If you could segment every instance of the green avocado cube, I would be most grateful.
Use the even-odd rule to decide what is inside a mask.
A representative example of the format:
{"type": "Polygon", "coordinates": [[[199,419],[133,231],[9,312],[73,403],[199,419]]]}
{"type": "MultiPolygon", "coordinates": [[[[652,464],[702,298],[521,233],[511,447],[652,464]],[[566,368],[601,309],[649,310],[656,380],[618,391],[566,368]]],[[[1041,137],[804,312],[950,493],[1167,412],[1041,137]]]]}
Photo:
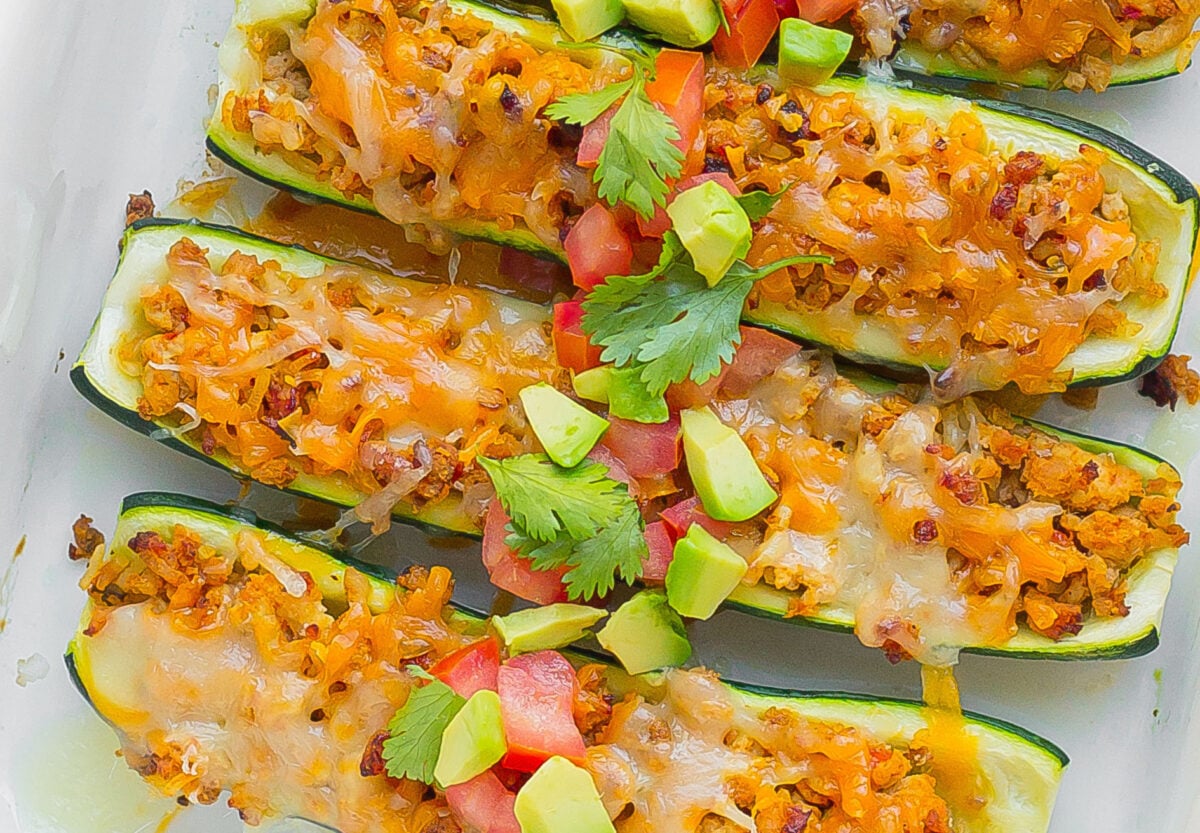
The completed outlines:
{"type": "Polygon", "coordinates": [[[708,407],[683,410],[680,414],[684,453],[691,479],[705,511],[712,518],[723,521],[742,521],[753,517],[776,500],[777,495],[765,478],[745,443],[735,430],[723,424],[708,407]]]}
{"type": "Polygon", "coordinates": [[[620,0],[552,0],[552,5],[562,28],[573,41],[580,42],[592,39],[620,23],[624,17],[624,8],[620,0]]]}
{"type": "Polygon", "coordinates": [[[540,383],[520,390],[519,396],[533,431],[543,446],[548,456],[556,463],[569,469],[582,461],[609,427],[609,423],[546,383],[540,383]]]}
{"type": "Polygon", "coordinates": [[[615,829],[602,802],[590,773],[561,756],[554,756],[540,766],[518,792],[514,805],[514,811],[522,833],[615,833],[615,829]]]}
{"type": "Polygon", "coordinates": [[[708,43],[712,38],[721,24],[721,18],[715,0],[623,0],[625,12],[631,22],[637,26],[660,37],[664,41],[683,47],[691,48],[708,43]]]}
{"type": "Polygon", "coordinates": [[[604,365],[573,374],[572,383],[575,394],[582,399],[605,404],[609,402],[612,379],[615,369],[612,365],[604,365]]]}
{"type": "Polygon", "coordinates": [[[853,36],[843,31],[822,27],[797,18],[789,18],[782,21],[779,34],[779,74],[785,81],[810,86],[817,86],[827,81],[847,58],[853,43],[853,36]]]}
{"type": "Polygon", "coordinates": [[[507,745],[502,722],[500,698],[496,692],[484,689],[473,694],[449,722],[443,733],[439,754],[434,772],[434,778],[443,788],[466,782],[491,768],[507,753],[507,745]]]}
{"type": "Polygon", "coordinates": [[[596,624],[608,614],[605,609],[569,603],[555,603],[547,606],[523,610],[504,616],[493,616],[491,622],[492,626],[505,645],[510,655],[560,648],[571,644],[584,637],[587,630],[596,624]]]}
{"type": "Polygon", "coordinates": [[[680,666],[690,658],[692,651],[682,619],[669,605],[665,593],[655,590],[643,590],[624,603],[613,613],[603,629],[597,633],[598,642],[619,660],[629,674],[637,675],[663,668],[680,666]]]}
{"type": "Polygon", "coordinates": [[[710,180],[687,190],[677,196],[666,209],[674,229],[686,251],[691,255],[696,271],[705,277],[710,287],[715,286],[728,271],[735,261],[746,256],[750,247],[753,233],[748,216],[735,197],[718,183],[710,180]]]}
{"type": "Polygon", "coordinates": [[[698,524],[693,524],[685,536],[676,542],[672,560],[665,577],[667,597],[670,605],[683,616],[696,619],[709,619],[737,586],[747,571],[747,562],[734,550],[713,536],[698,524]]]}

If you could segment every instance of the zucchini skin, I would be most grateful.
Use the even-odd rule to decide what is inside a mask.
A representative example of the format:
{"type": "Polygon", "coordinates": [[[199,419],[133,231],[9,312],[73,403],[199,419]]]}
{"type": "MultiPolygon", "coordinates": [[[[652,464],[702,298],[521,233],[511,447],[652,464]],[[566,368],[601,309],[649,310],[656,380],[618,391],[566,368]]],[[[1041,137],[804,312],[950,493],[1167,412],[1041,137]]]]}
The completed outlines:
{"type": "MultiPolygon", "coordinates": [[[[1085,143],[1100,147],[1137,172],[1143,187],[1158,190],[1165,204],[1168,191],[1179,216],[1163,222],[1164,254],[1174,251],[1171,238],[1187,234],[1189,261],[1162,279],[1172,297],[1146,315],[1145,322],[1133,310],[1132,320],[1145,324],[1142,335],[1128,339],[1131,354],[1099,366],[1087,366],[1086,360],[1073,352],[1059,368],[1074,371],[1069,387],[1089,387],[1120,383],[1152,371],[1168,353],[1181,316],[1188,274],[1194,269],[1197,235],[1200,231],[1200,198],[1191,182],[1177,170],[1136,145],[1104,129],[1064,115],[1015,103],[989,99],[960,85],[957,89],[917,82],[900,88],[854,75],[838,75],[830,89],[905,104],[919,110],[934,99],[971,105],[1004,121],[1012,131],[1018,123],[1027,128],[1031,147],[1042,148],[1046,142],[1067,134],[1075,145],[1085,143]]],[[[221,122],[219,106],[209,124],[207,142],[210,151],[232,167],[268,185],[357,210],[374,212],[370,200],[360,195],[346,197],[331,186],[287,165],[283,158],[259,152],[252,140],[227,130],[221,122]]],[[[807,320],[775,303],[745,312],[743,320],[836,352],[846,358],[898,378],[925,379],[927,370],[922,358],[898,352],[884,357],[836,346],[820,330],[819,315],[807,320]]],[[[548,245],[524,228],[503,230],[494,224],[466,219],[443,224],[446,232],[519,249],[549,259],[564,260],[563,247],[548,245]]],[[[530,36],[532,42],[546,41],[546,28],[555,25],[542,11],[524,6],[518,11],[482,0],[449,0],[451,5],[504,23],[505,28],[530,36]]],[[[612,46],[641,48],[645,42],[622,31],[611,39],[612,46]]],[[[748,72],[764,72],[762,65],[748,72]]],[[[1135,194],[1131,207],[1141,201],[1135,194]]]]}
{"type": "MultiPolygon", "coordinates": [[[[1018,645],[965,647],[967,653],[1036,659],[1077,660],[1130,658],[1146,654],[1158,645],[1158,626],[1167,593],[1154,594],[1150,625],[1114,640],[1090,644],[1085,640],[1041,644],[1031,647],[1018,645]]],[[[294,253],[322,264],[338,262],[295,246],[287,246],[226,227],[193,222],[156,219],[135,223],[126,233],[126,251],[139,232],[176,228],[180,237],[188,235],[203,244],[206,235],[234,241],[244,251],[262,253],[294,253]]],[[[69,375],[77,390],[89,401],[122,424],[150,437],[163,427],[140,417],[135,407],[118,403],[95,384],[88,371],[95,328],[69,375]]],[[[1147,452],[1120,443],[1077,434],[1027,419],[1029,425],[1063,437],[1092,451],[1111,453],[1125,464],[1149,473],[1166,461],[1147,452]]],[[[787,609],[786,594],[757,587],[738,591],[725,605],[752,615],[779,620],[787,609]]],[[[447,531],[479,538],[481,533],[462,518],[459,523],[432,522],[396,512],[393,519],[425,529],[430,534],[445,535],[447,531]]],[[[170,447],[245,479],[248,475],[222,460],[204,454],[200,449],[176,437],[160,435],[154,438],[170,447]]],[[[335,487],[323,492],[320,480],[300,487],[292,486],[282,490],[341,506],[351,506],[344,495],[335,494],[335,487]]],[[[787,621],[821,629],[852,632],[852,621],[819,617],[786,617],[787,621]]],[[[1175,551],[1163,550],[1143,560],[1155,569],[1167,570],[1168,576],[1174,565],[1175,551]]],[[[864,383],[887,388],[893,384],[856,371],[864,383]]]]}
{"type": "MultiPolygon", "coordinates": [[[[128,513],[141,509],[175,510],[180,512],[179,523],[186,525],[189,515],[207,515],[218,521],[259,529],[315,552],[339,567],[349,567],[366,573],[371,580],[392,587],[395,576],[383,568],[313,544],[241,507],[231,507],[184,494],[148,491],[129,495],[122,502],[118,522],[128,513]]],[[[862,693],[789,689],[751,684],[732,680],[723,680],[725,685],[741,693],[773,701],[778,705],[799,705],[806,701],[861,703],[884,709],[920,710],[925,707],[920,701],[897,698],[878,697],[862,693]]],[[[1035,733],[1009,722],[964,710],[969,721],[1016,739],[1055,761],[1060,770],[1069,764],[1069,757],[1061,747],[1035,733]]],[[[90,704],[92,699],[77,665],[76,653],[80,637],[78,633],[64,657],[73,684],[90,704]]],[[[456,617],[482,627],[488,619],[489,613],[451,601],[456,617]]],[[[570,653],[589,662],[599,660],[611,666],[611,657],[600,652],[571,648],[570,653]]]]}

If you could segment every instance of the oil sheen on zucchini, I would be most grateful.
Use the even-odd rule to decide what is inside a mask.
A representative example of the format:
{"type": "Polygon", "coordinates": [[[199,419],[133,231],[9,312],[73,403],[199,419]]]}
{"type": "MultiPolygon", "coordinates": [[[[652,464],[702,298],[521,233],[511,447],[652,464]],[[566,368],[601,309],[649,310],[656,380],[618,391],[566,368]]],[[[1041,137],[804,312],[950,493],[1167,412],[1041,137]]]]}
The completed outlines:
{"type": "MultiPolygon", "coordinates": [[[[974,99],[928,88],[891,85],[863,78],[837,77],[817,91],[825,93],[847,92],[876,112],[902,106],[947,123],[956,112],[967,110],[976,115],[995,145],[1013,152],[1022,149],[1070,158],[1083,143],[1106,150],[1108,158],[1101,171],[1109,188],[1123,193],[1130,208],[1132,228],[1140,239],[1158,238],[1163,245],[1155,278],[1166,288],[1167,299],[1152,305],[1127,298],[1117,307],[1141,328],[1134,335],[1088,338],[1059,364],[1058,371],[1071,373],[1071,385],[1109,384],[1148,372],[1167,353],[1176,329],[1197,243],[1200,207],[1195,188],[1180,173],[1135,145],[1107,131],[1067,117],[1011,103],[974,99]]],[[[946,357],[914,354],[894,330],[872,323],[871,316],[862,316],[848,333],[834,334],[822,312],[809,312],[781,302],[764,301],[747,312],[746,320],[829,348],[854,361],[920,377],[926,368],[944,369],[946,357]]],[[[222,122],[220,104],[207,130],[211,150],[235,167],[272,185],[367,212],[375,209],[362,193],[349,197],[310,170],[298,169],[282,156],[260,151],[251,135],[231,130],[222,122]]],[[[249,43],[248,28],[266,32],[277,26],[302,26],[303,13],[282,24],[275,3],[243,2],[221,48],[218,103],[229,93],[255,89],[261,80],[249,43]]],[[[449,0],[449,6],[484,18],[540,47],[566,39],[552,22],[535,16],[502,11],[475,0],[449,0]]],[[[440,223],[447,231],[562,259],[562,248],[550,245],[519,223],[508,229],[470,217],[440,223]]],[[[775,81],[768,67],[750,71],[756,80],[775,81]]],[[[629,44],[628,35],[614,35],[613,45],[629,44]]]]}
{"type": "MultiPolygon", "coordinates": [[[[91,334],[70,374],[76,387],[93,404],[126,425],[200,459],[244,477],[248,474],[227,457],[205,455],[188,435],[174,435],[139,415],[137,405],[141,390],[140,378],[124,372],[120,358],[123,337],[142,326],[139,308],[142,288],[162,279],[167,251],[184,236],[221,259],[236,250],[279,261],[299,275],[315,275],[335,261],[225,228],[173,221],[146,221],[127,231],[120,262],[91,334]]],[[[1159,549],[1143,557],[1129,573],[1129,616],[1089,620],[1081,633],[1055,641],[1024,630],[1002,646],[966,648],[972,652],[1035,658],[1076,659],[1123,658],[1145,654],[1157,645],[1159,628],[1178,553],[1173,549],[1159,549]]],[[[1038,429],[1061,434],[1089,452],[1110,452],[1117,461],[1145,476],[1154,472],[1162,461],[1144,452],[1115,443],[1072,435],[1039,424],[1038,429]]],[[[302,473],[287,490],[343,506],[355,505],[365,497],[339,478],[321,478],[302,473]]],[[[740,587],[727,604],[757,615],[780,619],[788,610],[789,594],[762,586],[740,587]]],[[[433,505],[412,518],[398,510],[396,519],[476,535],[478,530],[450,499],[433,505]]],[[[787,618],[791,621],[844,631],[853,631],[853,611],[826,606],[818,616],[787,618]]],[[[513,316],[546,316],[540,307],[497,295],[496,303],[508,305],[513,316]]],[[[853,379],[864,389],[894,384],[864,376],[853,379]]]]}
{"type": "MultiPolygon", "coordinates": [[[[1053,744],[1019,727],[968,713],[965,731],[978,743],[978,765],[993,795],[982,812],[959,820],[958,833],[1038,833],[1047,829],[1066,755],[1053,744]]],[[[259,540],[267,553],[292,568],[310,575],[334,611],[344,608],[343,584],[347,562],[339,556],[317,549],[248,514],[184,496],[149,492],[126,498],[112,538],[114,550],[134,558],[126,543],[138,533],[155,532],[168,538],[179,524],[219,551],[231,548],[238,533],[253,528],[265,533],[259,540]]],[[[140,708],[139,682],[149,664],[167,660],[155,655],[155,642],[149,638],[136,643],[111,636],[115,628],[102,628],[92,636],[84,631],[91,614],[85,610],[81,626],[67,649],[66,662],[76,686],[93,707],[120,734],[124,728],[145,732],[147,712],[140,708]]],[[[734,708],[761,714],[772,707],[790,710],[805,718],[853,725],[882,742],[906,745],[926,724],[920,703],[840,693],[792,691],[726,683],[734,708]]],[[[366,568],[381,610],[396,591],[393,583],[378,569],[366,568]]],[[[455,614],[464,628],[482,627],[481,615],[464,610],[455,614]]],[[[615,668],[609,675],[616,690],[622,688],[623,673],[615,668]]],[[[188,672],[194,684],[203,685],[204,676],[188,672]]]]}

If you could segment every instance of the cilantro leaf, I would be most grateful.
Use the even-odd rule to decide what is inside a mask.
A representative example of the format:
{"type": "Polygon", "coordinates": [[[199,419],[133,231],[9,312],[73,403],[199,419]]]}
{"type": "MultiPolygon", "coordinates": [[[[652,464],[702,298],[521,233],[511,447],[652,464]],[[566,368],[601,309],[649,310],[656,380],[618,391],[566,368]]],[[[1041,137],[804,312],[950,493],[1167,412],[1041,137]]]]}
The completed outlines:
{"type": "Polygon", "coordinates": [[[602,465],[587,461],[568,469],[556,465],[544,454],[526,454],[503,459],[477,458],[491,478],[500,500],[517,528],[535,540],[544,543],[552,542],[563,532],[577,540],[589,537],[599,529],[616,520],[630,499],[625,486],[607,477],[607,469],[602,465]]]}
{"type": "Polygon", "coordinates": [[[735,198],[747,215],[750,222],[758,222],[767,216],[790,187],[790,183],[774,193],[763,191],[751,191],[735,198]]]}
{"type": "Polygon", "coordinates": [[[609,594],[615,585],[615,577],[619,575],[622,581],[631,583],[641,576],[648,549],[644,535],[644,523],[635,503],[631,499],[617,520],[601,528],[594,536],[578,541],[564,535],[549,543],[539,543],[512,527],[505,543],[522,557],[528,558],[534,570],[548,570],[570,567],[563,577],[570,600],[586,600],[609,594]]]}
{"type": "Polygon", "coordinates": [[[545,111],[550,118],[581,126],[586,125],[597,119],[632,88],[635,81],[631,80],[610,84],[596,91],[584,93],[574,93],[563,97],[550,104],[545,111]]]}
{"type": "Polygon", "coordinates": [[[594,597],[607,595],[615,585],[614,574],[618,574],[624,582],[631,583],[641,576],[648,548],[644,535],[644,526],[641,514],[631,500],[630,505],[617,522],[604,527],[596,536],[578,543],[566,561],[573,568],[564,575],[570,600],[589,600],[594,597]]]}
{"type": "Polygon", "coordinates": [[[611,121],[609,134],[599,157],[594,176],[600,197],[612,204],[623,201],[646,219],[654,215],[656,205],[664,205],[669,188],[664,180],[678,178],[682,169],[683,153],[672,143],[680,138],[678,128],[670,117],[656,107],[644,92],[644,77],[637,78],[611,121]]]}
{"type": "Polygon", "coordinates": [[[411,688],[408,699],[389,721],[388,728],[389,737],[383,744],[382,751],[387,773],[394,778],[405,778],[431,785],[434,780],[434,771],[440,751],[442,736],[448,723],[467,702],[446,684],[425,674],[415,676],[428,677],[430,681],[424,686],[411,688]]]}
{"type": "Polygon", "coordinates": [[[741,338],[738,324],[743,306],[753,283],[777,270],[798,263],[831,262],[826,256],[803,256],[785,259],[756,269],[738,260],[715,287],[709,287],[706,280],[684,258],[667,265],[660,277],[647,281],[645,275],[628,278],[615,276],[595,287],[584,302],[582,327],[594,343],[603,347],[602,360],[621,366],[634,363],[642,364],[642,379],[650,395],[661,395],[671,383],[688,378],[701,384],[719,373],[721,364],[731,361],[741,338]]]}

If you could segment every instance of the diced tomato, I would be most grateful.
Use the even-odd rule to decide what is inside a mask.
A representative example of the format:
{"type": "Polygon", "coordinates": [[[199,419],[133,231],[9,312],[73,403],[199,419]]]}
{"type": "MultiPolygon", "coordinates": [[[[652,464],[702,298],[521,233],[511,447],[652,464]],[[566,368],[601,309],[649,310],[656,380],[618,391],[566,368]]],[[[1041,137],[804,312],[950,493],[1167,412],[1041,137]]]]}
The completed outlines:
{"type": "Polygon", "coordinates": [[[515,793],[507,789],[495,773],[489,770],[468,781],[446,788],[445,793],[448,806],[464,830],[482,833],[522,833],[514,812],[515,793]]]}
{"type": "Polygon", "coordinates": [[[665,392],[665,398],[671,410],[676,411],[706,405],[712,401],[722,384],[728,369],[728,365],[723,365],[718,374],[702,384],[698,384],[692,380],[688,379],[670,385],[665,392]]]}
{"type": "Polygon", "coordinates": [[[608,470],[607,477],[627,485],[632,497],[637,498],[637,484],[622,461],[614,454],[612,450],[602,444],[598,444],[587,454],[587,459],[605,466],[608,470]]]}
{"type": "Polygon", "coordinates": [[[513,657],[499,669],[498,682],[501,711],[508,751],[502,762],[503,766],[523,772],[532,772],[546,760],[557,755],[578,761],[586,755],[584,741],[574,721],[573,711],[578,685],[574,667],[557,651],[541,651],[513,657]]]}
{"type": "Polygon", "coordinates": [[[464,647],[442,658],[430,668],[430,673],[449,686],[461,697],[466,698],[481,690],[496,690],[497,673],[500,666],[500,651],[498,641],[493,637],[489,636],[464,647]]]}
{"type": "Polygon", "coordinates": [[[657,55],[655,67],[655,79],[646,85],[646,93],[651,100],[660,106],[675,123],[681,138],[674,143],[686,157],[695,144],[700,131],[704,108],[704,93],[705,67],[703,53],[674,49],[663,49],[657,55]]]}
{"type": "Polygon", "coordinates": [[[643,562],[643,572],[642,579],[648,581],[661,582],[665,580],[666,572],[673,557],[674,540],[664,521],[657,521],[646,525],[644,536],[648,547],[649,553],[643,562]]]}
{"type": "Polygon", "coordinates": [[[505,527],[510,521],[499,500],[493,500],[490,504],[485,524],[482,550],[484,564],[494,585],[526,600],[542,605],[566,601],[567,593],[562,578],[568,568],[541,571],[532,569],[528,560],[520,557],[504,543],[507,533],[505,527]]]}
{"type": "Polygon", "coordinates": [[[732,362],[721,385],[721,392],[734,398],[746,395],[754,384],[772,372],[787,360],[802,351],[801,346],[783,337],[761,328],[741,327],[742,342],[737,348],[732,362]]]}
{"type": "Polygon", "coordinates": [[[798,17],[813,23],[822,23],[835,21],[843,17],[855,8],[858,0],[798,0],[798,17]]]}
{"type": "Polygon", "coordinates": [[[577,164],[581,167],[587,169],[595,168],[608,137],[612,120],[620,104],[614,104],[600,116],[585,126],[577,154],[577,164]]]}
{"type": "Polygon", "coordinates": [[[679,467],[681,430],[678,414],[672,414],[667,422],[659,424],[646,424],[610,416],[610,426],[601,441],[624,465],[625,469],[635,478],[645,478],[670,473],[679,467]]]}
{"type": "Polygon", "coordinates": [[[591,344],[581,325],[583,314],[581,302],[576,300],[554,304],[552,332],[557,361],[560,366],[570,369],[578,373],[599,365],[602,348],[591,344]]]}
{"type": "Polygon", "coordinates": [[[704,512],[699,497],[693,497],[676,504],[660,512],[660,516],[672,538],[676,540],[684,536],[693,524],[698,524],[717,539],[723,540],[729,536],[733,527],[731,523],[714,520],[704,512]]]}
{"type": "Polygon", "coordinates": [[[618,225],[612,213],[603,204],[597,203],[586,210],[571,229],[563,241],[574,284],[586,292],[610,276],[629,274],[633,258],[632,246],[628,237],[618,225]]]}
{"type": "MultiPolygon", "coordinates": [[[[699,174],[682,179],[674,188],[672,193],[667,198],[668,204],[673,200],[674,196],[708,181],[715,181],[728,191],[734,196],[740,196],[741,191],[731,177],[725,172],[719,171],[699,174]]],[[[638,216],[637,223],[639,231],[643,237],[661,238],[671,226],[670,218],[663,206],[656,206],[654,216],[648,220],[638,216]]]]}
{"type": "Polygon", "coordinates": [[[800,16],[797,0],[775,0],[776,7],[780,20],[791,18],[795,18],[800,16]]]}
{"type": "Polygon", "coordinates": [[[779,26],[780,18],[774,0],[746,0],[740,9],[732,13],[726,10],[729,32],[720,27],[712,40],[713,52],[722,63],[735,68],[748,68],[754,66],[774,36],[779,26]]]}

